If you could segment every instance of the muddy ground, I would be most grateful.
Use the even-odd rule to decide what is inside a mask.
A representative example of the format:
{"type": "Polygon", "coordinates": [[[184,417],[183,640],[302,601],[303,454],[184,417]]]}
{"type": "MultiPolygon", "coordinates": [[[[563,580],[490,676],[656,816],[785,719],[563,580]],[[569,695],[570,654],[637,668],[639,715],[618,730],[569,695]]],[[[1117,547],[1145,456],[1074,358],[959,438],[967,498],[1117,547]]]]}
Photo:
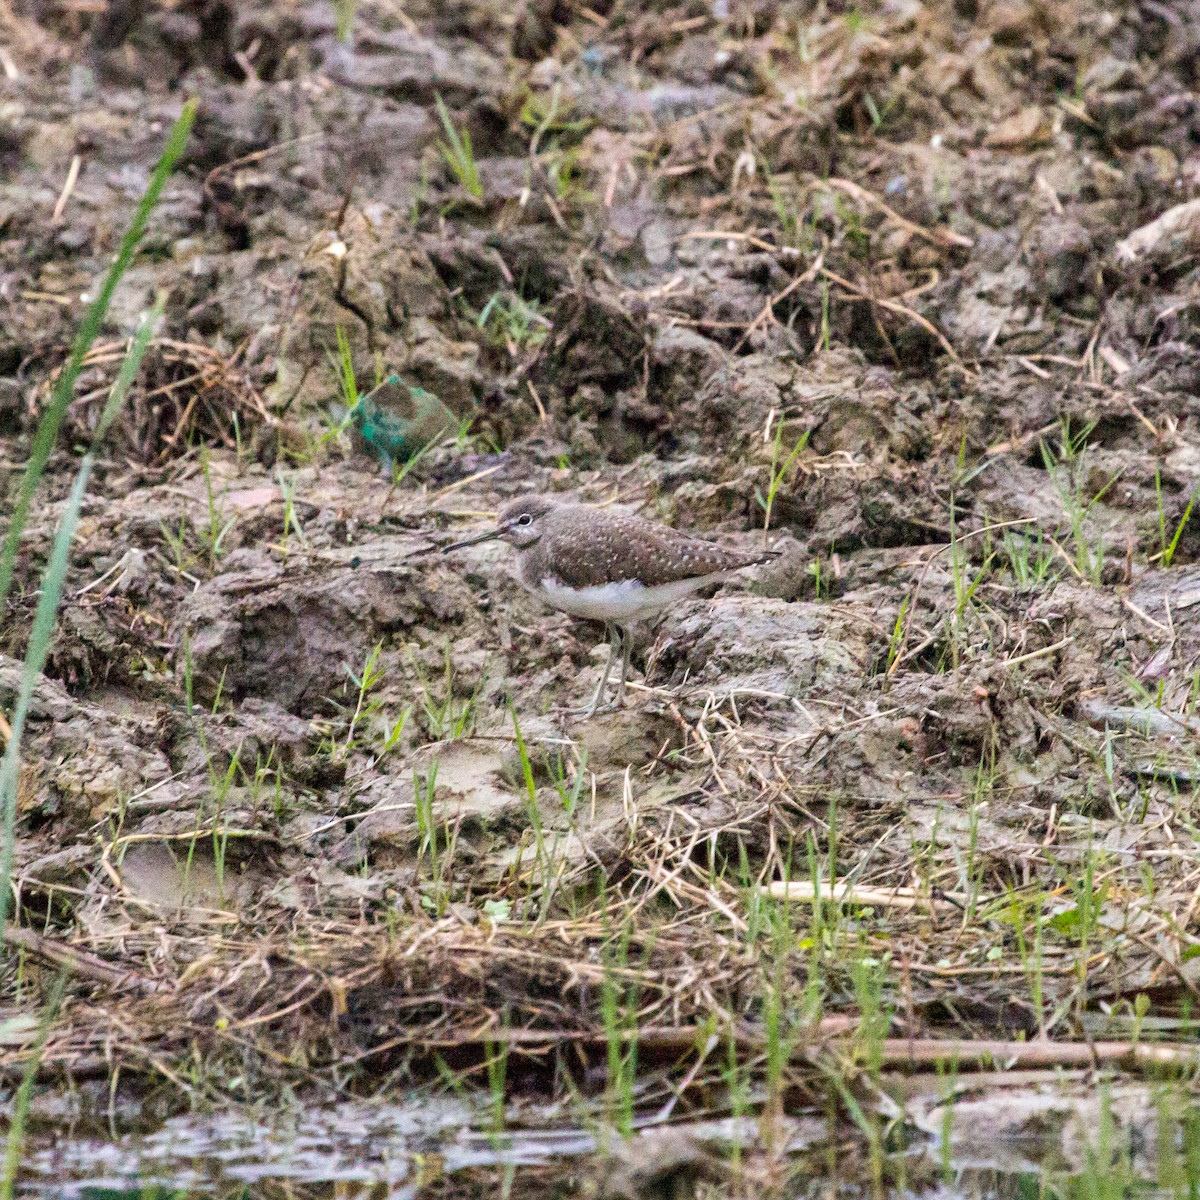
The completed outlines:
{"type": "MultiPolygon", "coordinates": [[[[361,0],[357,7],[215,0],[97,5],[21,0],[3,11],[0,92],[0,470],[11,494],[54,377],[186,95],[202,100],[195,132],[78,388],[0,634],[0,704],[9,706],[50,541],[75,465],[140,314],[161,294],[166,312],[84,510],[59,629],[27,739],[16,844],[22,947],[6,967],[10,1011],[38,1011],[65,955],[75,967],[45,1050],[46,1078],[119,1079],[162,1105],[395,1088],[439,1053],[465,1071],[492,1038],[514,1043],[513,1086],[604,1088],[605,997],[644,1034],[644,1078],[661,1068],[711,1105],[720,1077],[691,1047],[735,1030],[751,1066],[781,996],[794,1106],[823,1096],[826,1052],[855,1089],[867,1072],[859,1040],[824,1043],[878,1007],[889,1039],[1187,1040],[1200,981],[1200,874],[1193,799],[1200,766],[1200,520],[1189,509],[1200,475],[1200,25],[1186,0],[837,3],[361,0]],[[640,629],[628,707],[579,720],[600,668],[601,630],[542,609],[516,585],[505,546],[437,553],[525,490],[559,491],[750,547],[769,539],[779,560],[640,629]],[[345,413],[338,338],[362,392],[394,373],[374,399],[403,431],[391,469],[345,413]],[[871,903],[777,909],[758,885],[835,876],[870,891],[871,903]]],[[[0,1065],[18,1074],[32,1034],[18,1025],[0,1065]]]]}

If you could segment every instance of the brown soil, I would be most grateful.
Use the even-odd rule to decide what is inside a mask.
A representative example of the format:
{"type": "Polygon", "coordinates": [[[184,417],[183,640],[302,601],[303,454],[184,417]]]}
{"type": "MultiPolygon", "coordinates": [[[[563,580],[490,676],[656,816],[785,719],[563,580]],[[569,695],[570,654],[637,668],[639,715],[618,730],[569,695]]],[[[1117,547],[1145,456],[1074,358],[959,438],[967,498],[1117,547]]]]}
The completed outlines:
{"type": "MultiPolygon", "coordinates": [[[[76,963],[45,1062],[84,1073],[130,1072],[212,1095],[378,1088],[444,1053],[464,1068],[487,1037],[513,1039],[531,1087],[603,1059],[604,980],[621,979],[647,1037],[644,1066],[676,1069],[706,1021],[760,1046],[765,1003],[780,984],[795,1028],[797,1104],[820,1091],[808,1021],[861,1016],[864,970],[875,979],[893,1039],[1125,1039],[1139,994],[1156,1017],[1186,1017],[1200,986],[1194,790],[1200,775],[1200,516],[1186,521],[1200,466],[1200,31],[1187,4],[1001,0],[842,4],[360,0],[347,43],[321,3],[71,4],[25,0],[3,16],[0,391],[4,484],[15,489],[34,421],[185,95],[202,98],[197,128],[79,386],[0,638],[0,709],[9,709],[42,569],[76,460],[141,311],[163,290],[167,312],[85,508],[57,638],[27,738],[16,848],[21,919],[76,963]],[[600,631],[540,608],[511,578],[510,551],[495,542],[445,558],[435,551],[525,490],[561,491],[750,547],[768,534],[784,554],[772,565],[639,631],[636,686],[624,711],[576,719],[598,676],[600,631]],[[338,423],[338,330],[363,388],[386,371],[435,395],[460,424],[394,481],[338,423]],[[781,951],[757,885],[817,873],[885,893],[868,907],[794,905],[781,951]],[[473,197],[449,168],[437,96],[472,143],[482,195],[473,197]]],[[[10,1004],[40,1005],[54,975],[10,957],[10,1004]]],[[[843,1074],[859,1071],[848,1043],[830,1043],[843,1074]]]]}

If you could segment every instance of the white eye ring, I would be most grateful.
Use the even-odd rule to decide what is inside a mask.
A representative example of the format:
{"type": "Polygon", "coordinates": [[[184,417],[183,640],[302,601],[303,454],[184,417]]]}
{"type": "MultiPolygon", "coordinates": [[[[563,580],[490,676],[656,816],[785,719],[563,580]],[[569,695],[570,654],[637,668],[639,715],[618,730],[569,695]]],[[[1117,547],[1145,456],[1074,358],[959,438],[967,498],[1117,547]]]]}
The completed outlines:
{"type": "Polygon", "coordinates": [[[523,513],[518,517],[517,524],[520,526],[528,526],[532,524],[533,517],[528,513],[523,513]]]}

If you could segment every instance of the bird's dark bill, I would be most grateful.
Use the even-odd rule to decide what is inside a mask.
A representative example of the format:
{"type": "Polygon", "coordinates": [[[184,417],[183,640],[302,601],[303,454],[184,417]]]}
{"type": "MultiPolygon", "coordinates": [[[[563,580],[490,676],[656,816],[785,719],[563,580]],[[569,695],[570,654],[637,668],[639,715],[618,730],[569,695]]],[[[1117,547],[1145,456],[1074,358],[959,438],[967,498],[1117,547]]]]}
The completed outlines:
{"type": "Polygon", "coordinates": [[[442,548],[442,553],[448,553],[455,550],[477,544],[486,541],[494,539],[500,536],[500,530],[492,530],[477,536],[456,542],[442,548]]]}

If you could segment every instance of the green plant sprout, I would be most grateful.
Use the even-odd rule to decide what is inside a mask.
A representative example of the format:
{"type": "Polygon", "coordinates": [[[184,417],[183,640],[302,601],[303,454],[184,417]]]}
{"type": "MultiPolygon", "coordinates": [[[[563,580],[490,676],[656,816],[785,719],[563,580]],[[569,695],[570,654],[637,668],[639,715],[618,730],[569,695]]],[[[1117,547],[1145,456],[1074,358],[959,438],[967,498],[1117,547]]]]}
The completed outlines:
{"type": "Polygon", "coordinates": [[[796,460],[807,444],[812,430],[807,430],[800,436],[795,445],[781,464],[780,459],[782,452],[782,436],[784,421],[783,415],[779,414],[776,422],[767,492],[765,497],[756,489],[756,500],[764,511],[764,537],[769,531],[772,512],[777,493],[796,460]]]}
{"type": "Polygon", "coordinates": [[[207,447],[202,447],[200,456],[206,491],[207,512],[206,521],[198,530],[201,543],[206,553],[210,569],[215,568],[218,559],[224,552],[224,541],[236,522],[234,517],[225,518],[223,503],[224,495],[218,500],[213,485],[210,456],[207,447]]]}
{"type": "Polygon", "coordinates": [[[477,319],[477,326],[485,332],[493,343],[506,349],[513,356],[524,350],[536,348],[544,341],[551,327],[549,320],[541,314],[537,302],[526,300],[517,293],[497,291],[489,298],[477,319]]]}
{"type": "Polygon", "coordinates": [[[1075,567],[1080,577],[1096,585],[1101,582],[1105,551],[1103,532],[1098,530],[1093,544],[1087,537],[1087,522],[1094,507],[1119,479],[1124,469],[1118,470],[1090,499],[1086,493],[1082,467],[1088,441],[1096,422],[1088,423],[1077,433],[1072,433],[1068,417],[1063,423],[1059,451],[1056,455],[1044,440],[1039,444],[1045,468],[1056,489],[1069,524],[1076,553],[1075,567]]]}
{"type": "Polygon", "coordinates": [[[438,148],[454,176],[467,193],[476,201],[483,200],[484,190],[478,172],[469,131],[465,126],[461,131],[456,127],[440,94],[435,94],[435,103],[439,119],[446,135],[446,141],[438,141],[438,148]]]}
{"type": "Polygon", "coordinates": [[[1200,492],[1200,486],[1193,489],[1181,518],[1169,540],[1167,536],[1167,527],[1163,501],[1160,467],[1155,470],[1155,487],[1160,546],[1159,559],[1161,566],[1168,569],[1171,565],[1180,541],[1190,519],[1197,497],[1200,492]]]}
{"type": "Polygon", "coordinates": [[[349,43],[352,36],[356,13],[357,0],[332,0],[335,14],[335,36],[341,43],[349,43]]]}

